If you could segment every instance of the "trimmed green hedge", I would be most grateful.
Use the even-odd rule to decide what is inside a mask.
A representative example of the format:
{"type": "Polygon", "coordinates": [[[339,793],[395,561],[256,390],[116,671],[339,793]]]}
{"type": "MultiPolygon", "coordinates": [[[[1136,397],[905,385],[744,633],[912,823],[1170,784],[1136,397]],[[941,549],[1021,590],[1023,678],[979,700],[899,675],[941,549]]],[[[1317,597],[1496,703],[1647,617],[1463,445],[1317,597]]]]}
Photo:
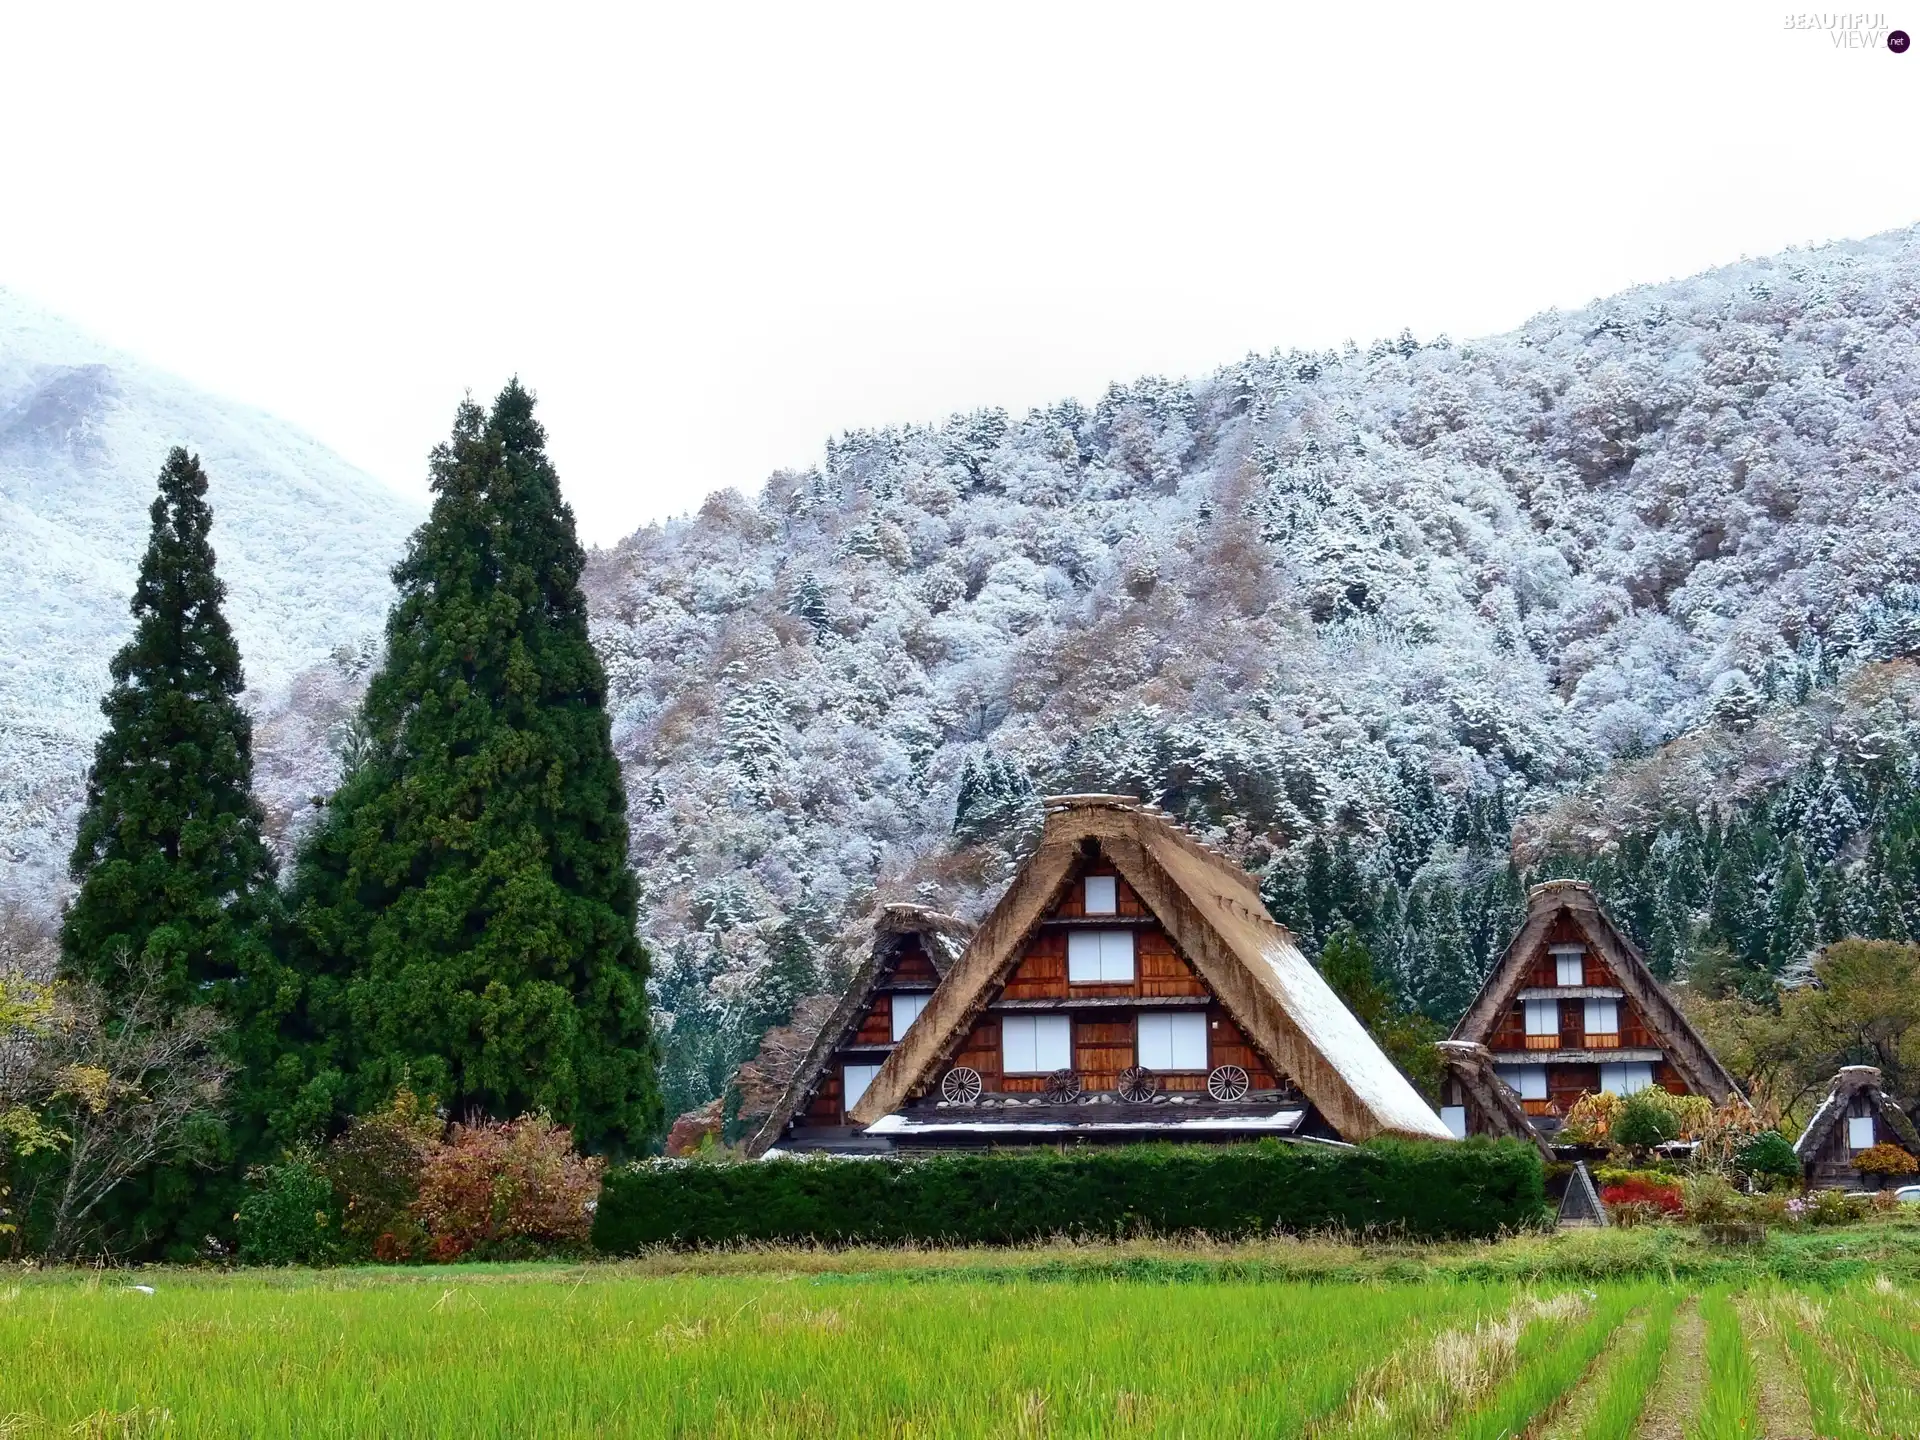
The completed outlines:
{"type": "Polygon", "coordinates": [[[1515,1142],[1474,1139],[1456,1143],[1379,1141],[1353,1148],[1268,1141],[1224,1146],[1129,1145],[1108,1149],[965,1152],[895,1158],[782,1158],[759,1162],[651,1161],[614,1171],[605,1176],[592,1241],[604,1253],[629,1253],[650,1245],[692,1245],[740,1241],[1007,1244],[1053,1235],[1203,1232],[1218,1236],[1336,1228],[1430,1239],[1484,1237],[1538,1220],[1544,1212],[1543,1167],[1536,1150],[1515,1142]]]}

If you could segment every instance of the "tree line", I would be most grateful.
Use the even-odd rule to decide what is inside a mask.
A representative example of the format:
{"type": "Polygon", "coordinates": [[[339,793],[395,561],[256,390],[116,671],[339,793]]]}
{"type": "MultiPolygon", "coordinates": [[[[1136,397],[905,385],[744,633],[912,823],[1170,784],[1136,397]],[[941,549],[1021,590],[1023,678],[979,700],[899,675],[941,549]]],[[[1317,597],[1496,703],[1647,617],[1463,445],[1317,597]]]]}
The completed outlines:
{"type": "Polygon", "coordinates": [[[324,1137],[404,1091],[432,1095],[455,1118],[547,1115],[589,1153],[615,1157],[646,1150],[662,1122],[622,777],[611,745],[604,670],[590,642],[580,576],[585,559],[529,393],[516,379],[485,409],[468,399],[430,461],[433,506],[396,567],[383,659],[355,718],[341,785],[317,807],[283,876],[261,831],[241,654],[223,610],[205,471],[184,448],[167,455],[132,602],[134,633],[116,657],[70,867],[76,889],[61,919],[56,983],[0,976],[0,1218],[16,1245],[190,1258],[229,1238],[248,1169],[324,1137]]]}

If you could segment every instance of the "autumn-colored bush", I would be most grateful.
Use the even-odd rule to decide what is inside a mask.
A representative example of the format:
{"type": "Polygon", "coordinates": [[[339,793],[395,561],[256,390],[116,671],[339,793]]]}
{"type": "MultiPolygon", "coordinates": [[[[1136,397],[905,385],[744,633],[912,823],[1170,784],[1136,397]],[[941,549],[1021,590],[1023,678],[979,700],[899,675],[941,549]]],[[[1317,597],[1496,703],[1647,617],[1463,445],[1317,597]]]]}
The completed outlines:
{"type": "Polygon", "coordinates": [[[1557,1139],[1575,1145],[1601,1147],[1611,1144],[1611,1126],[1619,1112],[1622,1102],[1620,1097],[1610,1092],[1582,1094],[1568,1111],[1557,1139]]]}
{"type": "Polygon", "coordinates": [[[1920,1162],[1902,1148],[1892,1143],[1881,1142],[1855,1154],[1852,1159],[1853,1168],[1863,1173],[1887,1175],[1902,1175],[1920,1172],[1920,1162]]]}
{"type": "Polygon", "coordinates": [[[386,1110],[354,1119],[327,1147],[320,1164],[336,1194],[341,1215],[340,1230],[347,1258],[392,1262],[421,1257],[427,1249],[427,1235],[415,1213],[427,1160],[441,1145],[444,1119],[411,1091],[402,1088],[386,1110]]]}
{"type": "Polygon", "coordinates": [[[541,1115],[514,1121],[453,1125],[445,1141],[426,1155],[413,1212],[428,1234],[431,1257],[443,1261],[464,1257],[509,1258],[545,1249],[585,1247],[590,1237],[604,1161],[574,1153],[570,1131],[541,1115]]]}
{"type": "Polygon", "coordinates": [[[1647,1178],[1633,1176],[1602,1188],[1599,1196],[1614,1218],[1629,1224],[1641,1219],[1678,1216],[1683,1210],[1682,1192],[1678,1185],[1661,1184],[1647,1178]]]}

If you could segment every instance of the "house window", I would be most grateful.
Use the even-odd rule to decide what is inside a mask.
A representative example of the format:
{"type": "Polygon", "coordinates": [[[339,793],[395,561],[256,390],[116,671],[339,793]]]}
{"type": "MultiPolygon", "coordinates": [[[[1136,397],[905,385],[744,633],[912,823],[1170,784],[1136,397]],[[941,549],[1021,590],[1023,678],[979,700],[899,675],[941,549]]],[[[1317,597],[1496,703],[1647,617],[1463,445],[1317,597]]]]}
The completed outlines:
{"type": "Polygon", "coordinates": [[[1084,911],[1089,915],[1104,915],[1117,913],[1117,890],[1116,877],[1111,875],[1090,875],[1085,878],[1084,911]]]}
{"type": "Polygon", "coordinates": [[[843,1067],[844,1109],[850,1112],[858,1103],[881,1068],[880,1064],[862,1064],[848,1063],[843,1067]]]}
{"type": "Polygon", "coordinates": [[[1557,1000],[1526,1000],[1524,1004],[1525,1031],[1528,1049],[1557,1048],[1559,1034],[1559,1008],[1557,1000]]]}
{"type": "Polygon", "coordinates": [[[1870,1148],[1874,1143],[1875,1129],[1873,1115],[1849,1116],[1848,1121],[1848,1144],[1851,1151],[1860,1151],[1870,1148]]]}
{"type": "Polygon", "coordinates": [[[1585,1014],[1584,1031],[1589,1036],[1603,1035],[1615,1037],[1619,1034],[1618,1019],[1618,1003],[1613,1000],[1587,1000],[1585,1004],[1585,1014]]]}
{"type": "Polygon", "coordinates": [[[1202,1071],[1208,1069],[1208,1028],[1205,1014],[1196,1010],[1141,1014],[1138,1020],[1137,1063],[1153,1071],[1202,1071]]]}
{"type": "Polygon", "coordinates": [[[891,996],[892,1039],[897,1042],[903,1038],[914,1021],[925,1008],[930,996],[924,993],[896,993],[891,996]]]}
{"type": "Polygon", "coordinates": [[[1457,1139],[1465,1139],[1467,1135],[1467,1127],[1466,1108],[1460,1104],[1441,1107],[1440,1118],[1450,1133],[1457,1139]]]}
{"type": "Polygon", "coordinates": [[[1654,1083],[1652,1062],[1627,1062],[1601,1065],[1601,1090],[1621,1096],[1626,1096],[1652,1087],[1654,1083]]]}
{"type": "Polygon", "coordinates": [[[1069,1017],[1062,1015],[1041,1014],[1037,1015],[1007,1015],[1002,1021],[1003,1069],[1007,1074],[1045,1074],[1071,1066],[1071,1023],[1069,1017]]]}
{"type": "Polygon", "coordinates": [[[1584,950],[1579,948],[1567,950],[1555,949],[1553,953],[1556,972],[1556,982],[1559,986],[1572,987],[1584,984],[1584,950]]]}
{"type": "Polygon", "coordinates": [[[1546,1100],[1548,1096],[1547,1072],[1545,1065],[1504,1065],[1495,1067],[1497,1076],[1518,1094],[1522,1100],[1546,1100]]]}
{"type": "Polygon", "coordinates": [[[1071,983],[1131,983],[1134,978],[1134,937],[1131,931],[1076,930],[1068,934],[1068,978],[1071,983]]]}

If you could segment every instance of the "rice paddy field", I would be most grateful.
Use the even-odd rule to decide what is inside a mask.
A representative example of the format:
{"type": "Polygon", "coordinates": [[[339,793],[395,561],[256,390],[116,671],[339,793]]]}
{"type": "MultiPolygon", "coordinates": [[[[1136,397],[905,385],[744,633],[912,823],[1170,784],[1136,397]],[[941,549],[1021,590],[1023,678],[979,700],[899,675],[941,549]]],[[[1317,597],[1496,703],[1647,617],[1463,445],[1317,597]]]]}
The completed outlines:
{"type": "Polygon", "coordinates": [[[1836,1243],[1805,1279],[1786,1261],[1648,1265],[1646,1242],[1593,1237],[1584,1250],[1429,1257],[1279,1246],[1253,1251],[921,1255],[773,1252],[619,1265],[331,1272],[0,1272],[0,1436],[971,1435],[1501,1437],[1920,1437],[1920,1298],[1907,1231],[1868,1245],[1836,1243]],[[1632,1253],[1631,1279],[1579,1279],[1632,1253]]]}

